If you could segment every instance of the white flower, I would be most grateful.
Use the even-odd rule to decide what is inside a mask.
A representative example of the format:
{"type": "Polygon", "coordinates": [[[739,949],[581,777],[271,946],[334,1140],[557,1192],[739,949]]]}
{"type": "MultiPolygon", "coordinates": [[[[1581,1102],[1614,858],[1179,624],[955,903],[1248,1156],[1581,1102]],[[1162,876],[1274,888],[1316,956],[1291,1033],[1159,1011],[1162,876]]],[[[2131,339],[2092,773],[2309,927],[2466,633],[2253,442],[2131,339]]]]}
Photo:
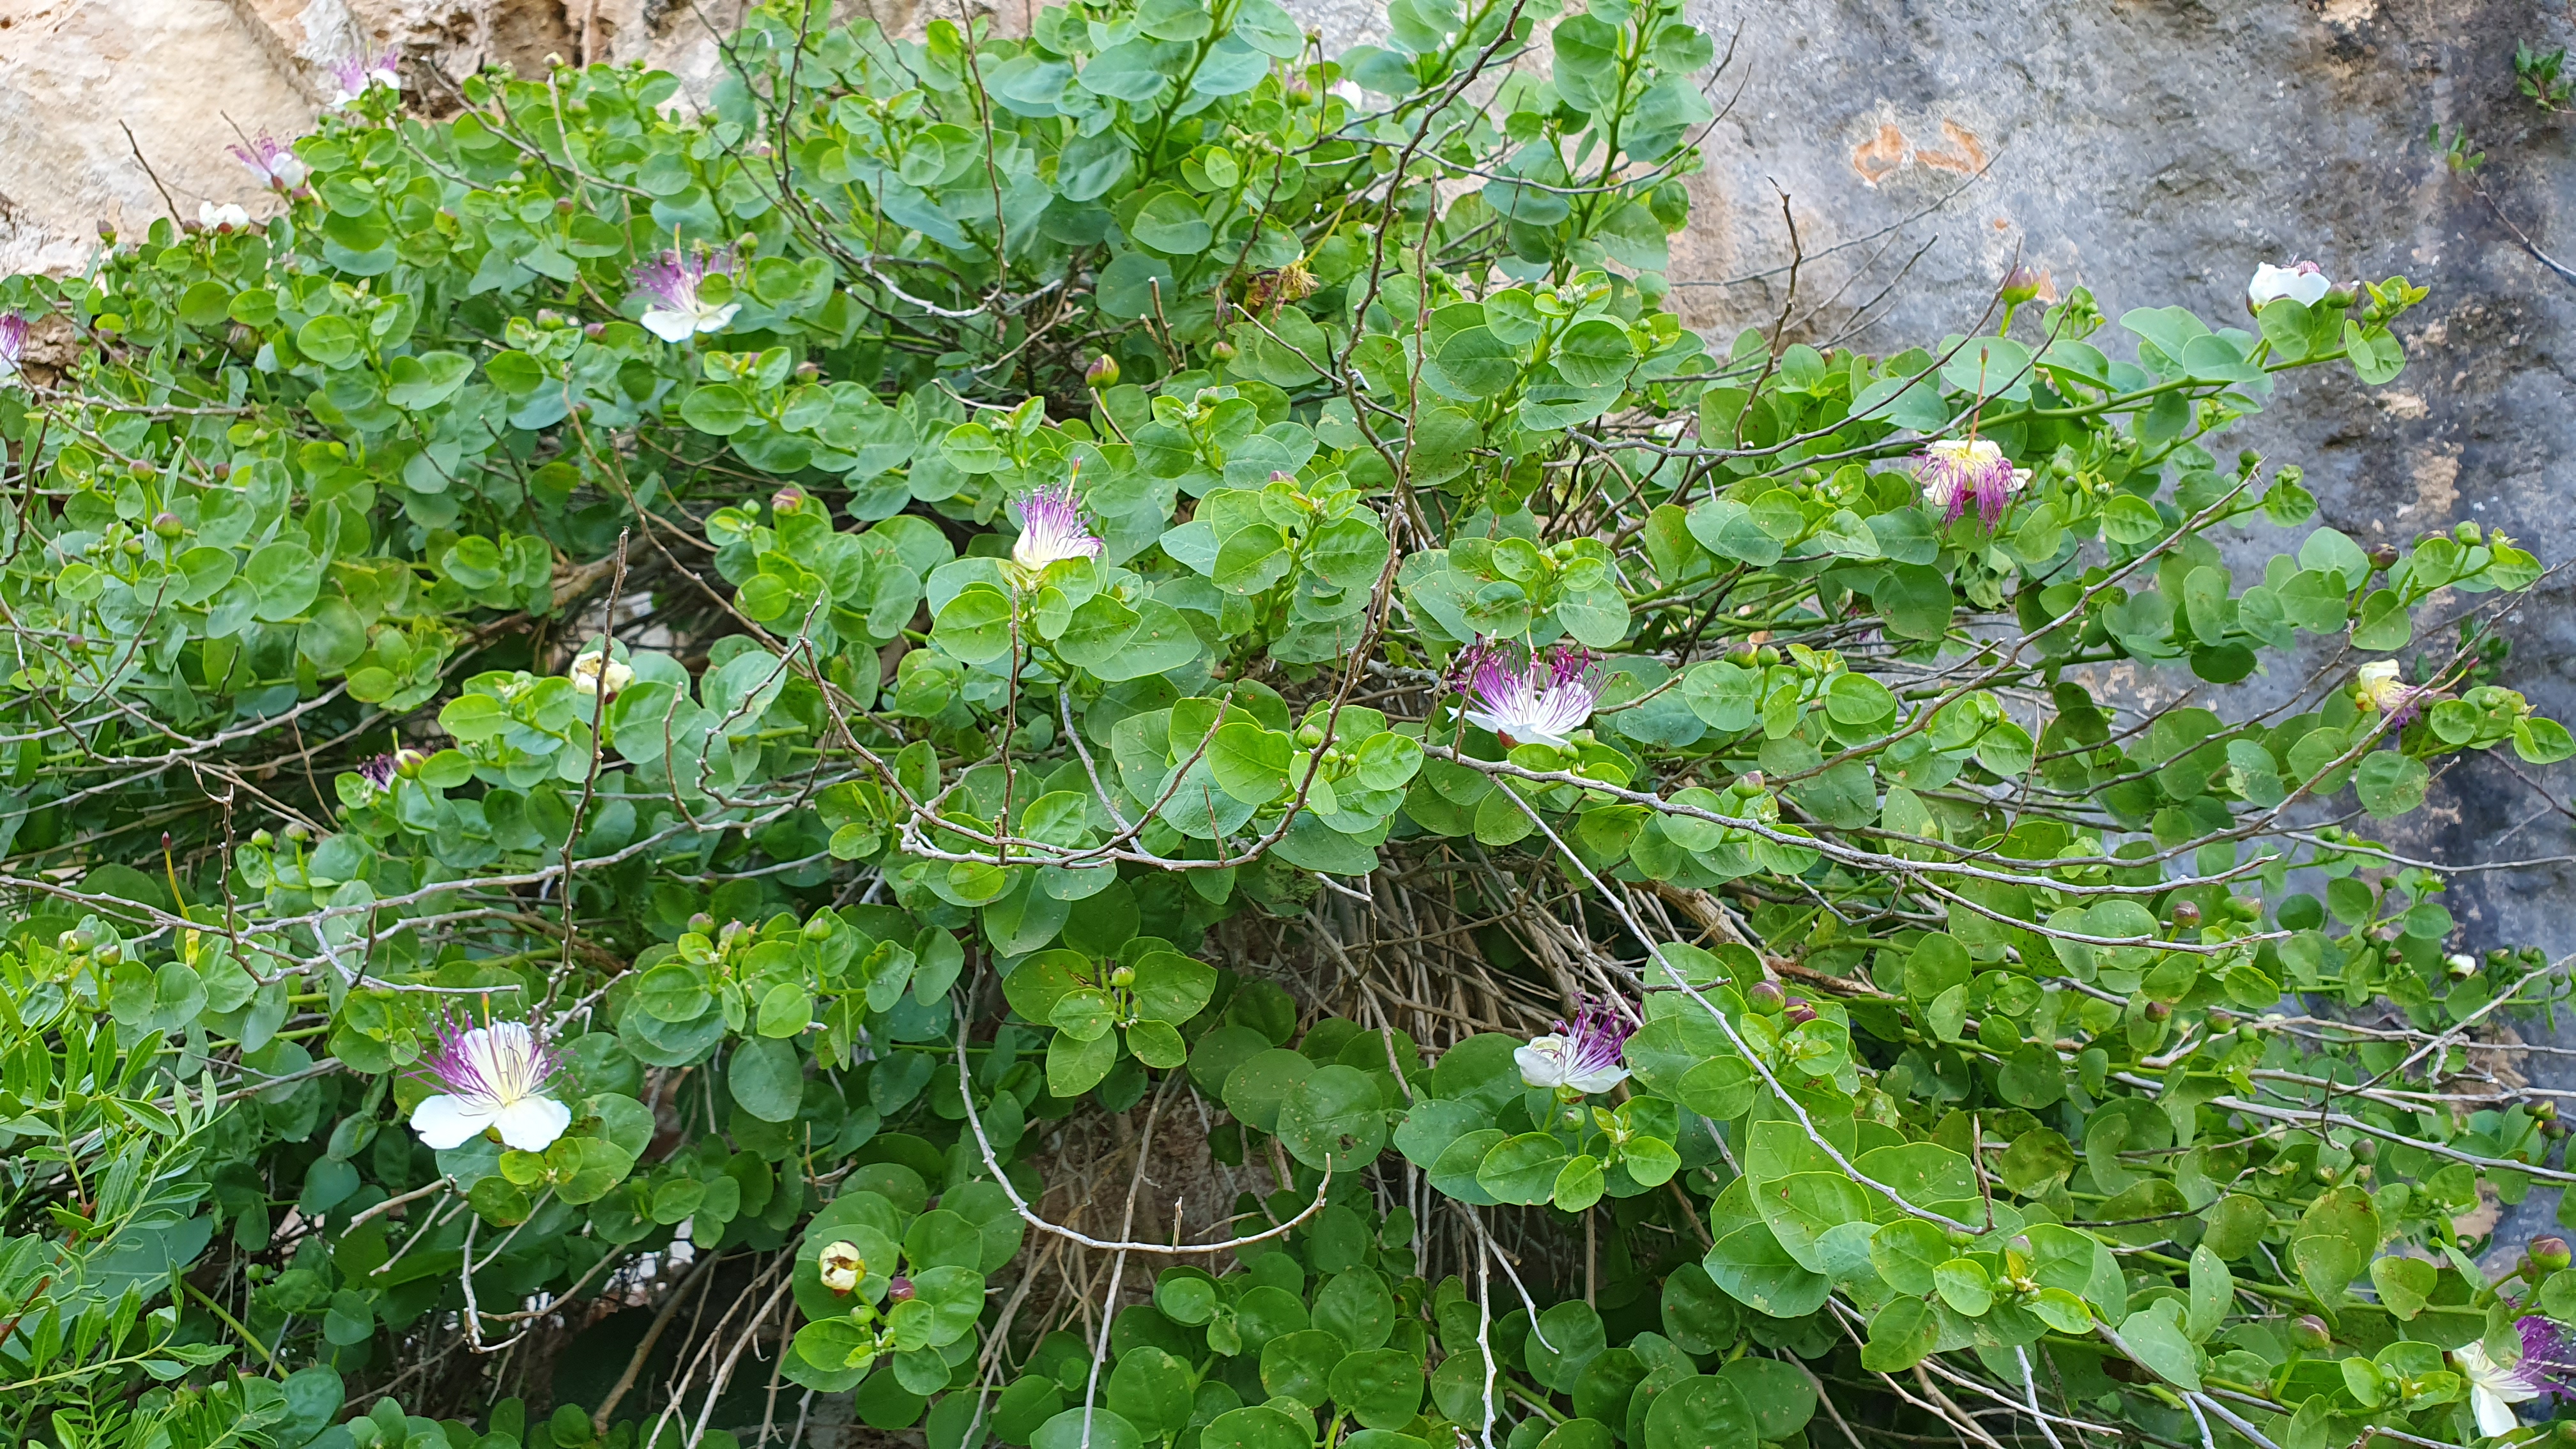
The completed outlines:
{"type": "Polygon", "coordinates": [[[383,85],[398,92],[403,88],[399,69],[400,51],[390,49],[375,58],[361,53],[344,58],[333,66],[333,73],[338,89],[329,104],[334,109],[344,108],[376,85],[383,85]]]}
{"type": "Polygon", "coordinates": [[[866,1265],[855,1244],[846,1240],[837,1240],[824,1246],[818,1253],[818,1273],[822,1285],[832,1292],[844,1294],[854,1291],[865,1275],[866,1265]]]}
{"type": "Polygon", "coordinates": [[[729,247],[689,256],[677,251],[666,251],[658,261],[635,269],[633,284],[650,299],[639,320],[646,329],[666,342],[683,343],[696,333],[720,331],[741,311],[739,302],[710,307],[700,299],[700,288],[707,275],[724,275],[730,278],[737,263],[733,249],[729,247]]]}
{"type": "Polygon", "coordinates": [[[2454,1364],[2471,1386],[2470,1399],[2480,1434],[2491,1437],[2511,1433],[2521,1426],[2513,1405],[2540,1398],[2568,1395],[2568,1345],[2564,1335],[2552,1321],[2539,1315],[2526,1315],[2517,1321],[2523,1349],[2520,1362],[2508,1368],[2487,1355],[2480,1340],[2473,1339],[2453,1352],[2454,1364]]]}
{"type": "Polygon", "coordinates": [[[1633,1028],[1613,1015],[1605,1003],[1585,1003],[1571,1027],[1559,1020],[1556,1034],[1543,1035],[1515,1050],[1515,1060],[1524,1081],[1528,1086],[1589,1094],[1607,1091],[1631,1075],[1620,1062],[1623,1045],[1633,1028]]]}
{"type": "Polygon", "coordinates": [[[1996,443],[1984,438],[1934,440],[1916,460],[1915,473],[1927,505],[1943,510],[1945,523],[1957,521],[1972,502],[1990,532],[2000,521],[2014,497],[2031,485],[2032,471],[2013,466],[1996,443]]]}
{"type": "Polygon", "coordinates": [[[1012,550],[1012,561],[1034,574],[1056,562],[1077,557],[1097,558],[1104,546],[1103,541],[1089,532],[1081,516],[1081,506],[1071,481],[1058,485],[1040,485],[1019,499],[1023,529],[1012,550]]]}
{"type": "Polygon", "coordinates": [[[1589,651],[1577,646],[1554,646],[1544,649],[1518,649],[1480,640],[1458,655],[1445,682],[1474,703],[1461,711],[1468,722],[1493,732],[1508,748],[1532,742],[1565,748],[1571,735],[1589,720],[1599,695],[1600,673],[1589,651]]]}
{"type": "Polygon", "coordinates": [[[246,228],[251,225],[251,219],[245,208],[235,203],[217,204],[209,202],[199,204],[199,223],[208,230],[246,228]]]}
{"type": "Polygon", "coordinates": [[[506,1022],[471,1029],[453,1021],[441,1025],[439,1050],[425,1060],[426,1072],[448,1091],[425,1098],[412,1112],[409,1125],[434,1150],[454,1149],[489,1129],[496,1129],[506,1146],[531,1153],[545,1150],[569,1125],[573,1114],[567,1105],[541,1094],[559,1065],[559,1057],[525,1022],[506,1022]]]}
{"type": "Polygon", "coordinates": [[[2249,306],[2257,310],[2271,301],[2286,297],[2312,307],[2323,298],[2331,288],[2331,283],[2316,262],[2297,261],[2285,268],[2268,263],[2259,266],[2248,285],[2249,306]]]}
{"type": "Polygon", "coordinates": [[[599,652],[581,654],[573,663],[567,673],[576,692],[586,697],[597,696],[604,687],[611,700],[633,680],[634,672],[631,667],[599,652]]]}
{"type": "Polygon", "coordinates": [[[2399,679],[2399,666],[2394,660],[2378,660],[2362,665],[2356,675],[2357,701],[2362,708],[2386,714],[2393,728],[2402,728],[2413,721],[2428,699],[2438,697],[2438,692],[2430,688],[2406,685],[2399,679]]]}

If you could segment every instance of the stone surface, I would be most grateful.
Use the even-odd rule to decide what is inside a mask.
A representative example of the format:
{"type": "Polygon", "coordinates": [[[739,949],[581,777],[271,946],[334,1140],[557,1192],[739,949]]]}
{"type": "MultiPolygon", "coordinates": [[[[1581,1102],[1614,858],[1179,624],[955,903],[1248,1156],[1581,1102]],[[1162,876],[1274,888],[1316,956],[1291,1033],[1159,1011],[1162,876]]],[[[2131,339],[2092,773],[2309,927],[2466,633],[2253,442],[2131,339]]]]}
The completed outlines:
{"type": "MultiPolygon", "coordinates": [[[[2406,274],[2434,294],[2402,330],[2415,360],[2395,385],[2366,393],[2345,378],[2296,380],[2239,436],[2274,460],[2301,464],[2329,522],[2369,544],[2470,518],[2517,535],[2550,564],[2576,559],[2567,457],[2576,449],[2576,401],[2556,346],[2576,317],[2576,289],[2533,259],[2424,140],[2428,125],[2463,125],[2489,158],[2480,180],[2539,246],[2576,249],[2566,131],[2514,90],[2514,46],[2569,41],[2560,9],[2477,0],[1820,0],[1794,9],[1702,0],[1695,17],[1736,46],[1712,93],[1723,108],[1672,268],[1690,321],[1723,333],[1787,318],[1793,338],[1887,349],[1973,327],[1997,278],[2018,258],[2094,291],[2107,314],[2180,300],[2213,319],[2235,316],[2256,263],[2311,256],[2338,276],[2406,274]],[[1793,297],[1782,192],[1804,255],[1793,297]]],[[[417,97],[485,62],[533,70],[549,56],[648,59],[703,87],[717,64],[711,38],[742,0],[0,0],[0,267],[77,266],[98,216],[139,224],[163,205],[116,123],[123,120],[186,215],[202,200],[259,200],[220,148],[240,129],[302,127],[338,56],[398,44],[417,97]]],[[[2389,832],[2397,849],[2459,863],[2566,853],[2576,766],[2539,771],[2482,758],[2451,770],[2427,812],[2389,832]]],[[[2576,874],[2561,866],[2469,877],[2452,899],[2466,947],[2522,942],[2576,950],[2576,874]]],[[[2558,718],[2576,718],[2576,611],[2556,578],[2513,620],[2514,679],[2558,718]]],[[[1295,7],[1337,47],[1376,33],[1366,0],[1306,0],[1295,7]]],[[[869,0],[868,13],[903,31],[958,0],[869,0]]],[[[2529,1067],[2540,1082],[2576,1086],[2576,1071],[2547,1058],[2529,1067]]],[[[2145,694],[2180,690],[2189,681],[2152,675],[2117,682],[2145,694]]],[[[1002,23],[1024,29],[1034,0],[997,0],[1002,23]]],[[[2501,1229],[2508,1240],[2555,1195],[2542,1193],[2501,1229]]]]}

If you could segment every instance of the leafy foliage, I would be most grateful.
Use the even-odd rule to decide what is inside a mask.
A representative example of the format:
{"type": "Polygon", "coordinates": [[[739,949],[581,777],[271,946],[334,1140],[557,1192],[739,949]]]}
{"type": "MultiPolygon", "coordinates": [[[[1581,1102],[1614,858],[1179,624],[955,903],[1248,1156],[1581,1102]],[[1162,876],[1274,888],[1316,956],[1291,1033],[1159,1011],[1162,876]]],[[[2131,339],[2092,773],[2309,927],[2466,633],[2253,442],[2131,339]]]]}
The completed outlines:
{"type": "Polygon", "coordinates": [[[2561,1248],[2491,1283],[2454,1221],[2479,1198],[2563,1182],[2548,1104],[2454,1089],[2474,1026],[2560,989],[2526,957],[2456,953],[2439,874],[2365,838],[2468,750],[2555,763],[2576,744],[2505,684],[2498,621],[2541,564],[2476,524],[2374,550],[2323,526],[2297,472],[2218,445],[2294,369],[2377,386],[2400,372],[2405,279],[2266,300],[2244,327],[2165,307],[2104,319],[2087,293],[1889,357],[1682,326],[1664,278],[1715,54],[1672,2],[1394,4],[1385,43],[1327,59],[1272,0],[1050,7],[1023,40],[933,22],[916,42],[787,3],[750,14],[703,109],[641,68],[470,79],[455,116],[423,120],[380,85],[275,160],[278,215],[114,241],[84,276],[0,283],[53,339],[0,388],[11,481],[0,589],[14,647],[0,844],[22,904],[0,956],[0,1423],[54,1445],[570,1448],[777,1431],[780,1386],[945,1449],[1293,1449],[1319,1441],[1594,1449],[1801,1443],[1824,1391],[1842,1433],[1947,1434],[1968,1421],[1922,1367],[2050,1425],[2311,1449],[2375,1428],[2449,1445],[2475,1432],[2468,1364],[2512,1361],[2518,1313],[2576,1311],[2561,1248]],[[476,1022],[542,1027],[570,1123],[536,1148],[483,1135],[434,1151],[408,1125],[476,1022]],[[1188,1097],[1234,1213],[1186,1243],[1106,1235],[1080,1133],[1170,1130],[1188,1097]],[[1533,1084],[1531,1028],[1597,992],[1634,1028],[1613,1091],[1533,1084]],[[2258,709],[2136,702],[2243,683],[2271,665],[2313,670],[2258,709]],[[2284,998],[2397,1013],[2387,1028],[2277,1011],[2284,998]],[[1536,725],[1496,701],[1508,671],[1562,710],[1536,725]],[[1375,974],[1453,943],[1440,985],[1375,974]]]}

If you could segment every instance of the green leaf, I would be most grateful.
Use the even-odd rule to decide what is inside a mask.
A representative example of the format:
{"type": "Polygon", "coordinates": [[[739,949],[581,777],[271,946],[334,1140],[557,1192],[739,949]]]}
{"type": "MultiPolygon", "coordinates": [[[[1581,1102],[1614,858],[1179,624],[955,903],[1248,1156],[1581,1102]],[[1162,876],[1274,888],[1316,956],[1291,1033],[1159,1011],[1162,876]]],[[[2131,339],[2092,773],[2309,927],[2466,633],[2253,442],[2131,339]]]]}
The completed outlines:
{"type": "Polygon", "coordinates": [[[2163,1380],[2195,1392],[2201,1388],[2200,1353],[2183,1328],[2184,1302],[2167,1297],[2156,1301],[2123,1320],[2118,1329],[2140,1363],[2163,1380]]]}
{"type": "Polygon", "coordinates": [[[2364,809],[2377,819],[2390,819],[2405,815],[2421,805],[2431,782],[2428,768],[2421,761],[2393,750],[2379,750],[2364,756],[2354,774],[2354,789],[2364,809]]]}
{"type": "Polygon", "coordinates": [[[1010,652],[1013,605],[1010,597],[989,583],[968,584],[940,611],[933,630],[933,641],[949,654],[969,665],[988,663],[1010,652]]]}
{"type": "Polygon", "coordinates": [[[1693,1374],[1655,1395],[1645,1419],[1645,1449],[1745,1449],[1756,1442],[1759,1424],[1741,1389],[1725,1377],[1693,1374]]]}
{"type": "Polygon", "coordinates": [[[1280,1101],[1275,1134],[1293,1157],[1309,1166],[1346,1172],[1376,1157],[1386,1144],[1388,1129],[1386,1109],[1375,1080],[1356,1068],[1332,1064],[1318,1069],[1291,1088],[1280,1101]]]}
{"type": "Polygon", "coordinates": [[[1928,1301],[1919,1298],[1901,1297],[1886,1304],[1871,1320],[1861,1354],[1862,1367],[1872,1372],[1897,1373],[1913,1367],[1932,1351],[1939,1338],[1939,1317],[1928,1301]]]}
{"type": "Polygon", "coordinates": [[[733,384],[718,383],[702,385],[690,391],[682,400],[680,410],[682,420],[697,431],[720,437],[728,437],[740,432],[753,423],[754,415],[749,398],[733,384]]]}
{"type": "Polygon", "coordinates": [[[2384,652],[2403,648],[2414,639],[2412,620],[2401,598],[2394,591],[2383,588],[2372,592],[2364,598],[2351,624],[2351,641],[2356,648],[2384,652]]]}
{"type": "Polygon", "coordinates": [[[2438,1274],[2434,1265],[2423,1260],[2396,1254],[2374,1258],[2370,1263],[2369,1274],[2382,1306],[2400,1321],[2411,1321],[2423,1310],[2438,1285],[2438,1274]]]}
{"type": "Polygon", "coordinates": [[[735,1046],[728,1069],[727,1084],[734,1103],[757,1119],[775,1123],[790,1121],[796,1116],[804,1088],[804,1063],[794,1049],[784,1041],[758,1037],[735,1046]]]}
{"type": "Polygon", "coordinates": [[[1570,1156],[1563,1144],[1549,1133],[1531,1132],[1494,1143],[1476,1170],[1476,1182],[1499,1202],[1533,1205],[1550,1200],[1557,1179],[1570,1156]]]}
{"type": "Polygon", "coordinates": [[[1400,1430],[1417,1416],[1425,1384],[1420,1354],[1386,1347],[1348,1353],[1331,1371],[1329,1387],[1332,1400],[1369,1429],[1400,1430]]]}

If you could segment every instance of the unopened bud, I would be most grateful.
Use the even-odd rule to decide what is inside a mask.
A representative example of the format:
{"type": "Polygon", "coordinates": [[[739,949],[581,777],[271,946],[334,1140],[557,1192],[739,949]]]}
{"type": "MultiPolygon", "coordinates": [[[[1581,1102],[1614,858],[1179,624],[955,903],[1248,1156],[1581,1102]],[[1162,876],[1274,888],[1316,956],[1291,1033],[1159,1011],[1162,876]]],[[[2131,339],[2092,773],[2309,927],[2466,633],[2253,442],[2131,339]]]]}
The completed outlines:
{"type": "Polygon", "coordinates": [[[799,511],[806,500],[806,496],[802,489],[792,485],[779,488],[770,499],[774,513],[781,515],[793,514],[799,511]]]}
{"type": "Polygon", "coordinates": [[[1818,1014],[1804,998],[1791,997],[1787,999],[1784,1019],[1795,1025],[1803,1025],[1816,1019],[1818,1014]]]}
{"type": "Polygon", "coordinates": [[[1084,375],[1087,386],[1095,390],[1105,389],[1117,385],[1121,376],[1119,364],[1108,355],[1102,354],[1095,359],[1086,370],[1084,375]]]}
{"type": "Polygon", "coordinates": [[[2186,930],[2198,927],[2201,923],[2202,915],[2200,907],[2192,901],[2184,900],[2174,904],[2171,911],[2172,925],[2177,929],[2186,930]]]}
{"type": "Polygon", "coordinates": [[[1749,1005],[1766,1015],[1777,1014],[1785,1007],[1787,999],[1783,990],[1777,983],[1766,980],[1754,984],[1746,990],[1745,997],[1749,1005]]]}
{"type": "Polygon", "coordinates": [[[184,522],[174,512],[162,511],[154,516],[151,522],[152,531],[161,538],[174,539],[180,536],[185,530],[184,522]]]}
{"type": "Polygon", "coordinates": [[[819,1276],[823,1286],[833,1292],[844,1294],[854,1291],[865,1274],[866,1265],[855,1244],[846,1240],[837,1240],[824,1246],[818,1254],[817,1263],[819,1276]]]}
{"type": "Polygon", "coordinates": [[[606,324],[599,322],[592,322],[584,324],[583,331],[585,336],[594,341],[603,338],[606,330],[606,324]]]}
{"type": "Polygon", "coordinates": [[[2449,975],[2456,979],[2464,980],[2478,973],[2480,964],[2474,956],[2463,953],[2456,953],[2445,957],[2445,966],[2449,975]]]}
{"type": "Polygon", "coordinates": [[[1763,773],[1758,770],[1744,773],[1735,783],[1735,789],[1741,794],[1748,796],[1757,795],[1763,792],[1765,785],[1763,773]]]}
{"type": "Polygon", "coordinates": [[[1237,348],[1229,341],[1219,341],[1210,348],[1211,354],[1217,361],[1230,362],[1237,356],[1237,348]]]}
{"type": "Polygon", "coordinates": [[[702,911],[692,915],[687,922],[687,929],[691,932],[704,936],[711,936],[715,929],[715,922],[711,914],[702,911]]]}
{"type": "Polygon", "coordinates": [[[285,839],[291,842],[300,843],[311,838],[310,828],[300,822],[288,825],[283,832],[285,839]]]}
{"type": "Polygon", "coordinates": [[[2016,266],[2006,275],[2001,288],[2001,298],[2007,305],[2019,305],[2037,297],[2041,289],[2041,279],[2034,270],[2026,266],[2016,266]]]}
{"type": "Polygon", "coordinates": [[[911,1280],[905,1277],[897,1276],[890,1280],[888,1292],[889,1302],[900,1303],[910,1301],[916,1296],[916,1290],[911,1280]]]}
{"type": "Polygon", "coordinates": [[[2172,1012],[2171,1004],[2161,1001],[2149,1001],[2144,1008],[2144,1015],[2148,1020],[2161,1022],[2169,1018],[2172,1012]]]}
{"type": "Polygon", "coordinates": [[[2554,1236],[2547,1236],[2531,1240],[2528,1246],[2530,1256],[2535,1265],[2544,1271],[2553,1272],[2569,1267],[2571,1261],[2571,1249],[2564,1239],[2554,1236]]]}
{"type": "Polygon", "coordinates": [[[1112,988],[1125,989],[1135,985],[1136,973],[1132,966],[1120,965],[1113,968],[1107,975],[1107,982],[1112,988]]]}
{"type": "Polygon", "coordinates": [[[2371,551],[2369,558],[2373,567],[2384,570],[2394,565],[2400,557],[2400,551],[2393,545],[2384,544],[2371,551]]]}
{"type": "Polygon", "coordinates": [[[2316,1350],[2328,1347],[2332,1341],[2330,1330],[2321,1317],[2311,1314],[2297,1317],[2289,1324],[2289,1333],[2293,1343],[2303,1349],[2316,1350]]]}
{"type": "Polygon", "coordinates": [[[249,837],[249,844],[264,848],[271,846],[275,839],[265,827],[253,831],[249,837]]]}
{"type": "Polygon", "coordinates": [[[102,241],[113,244],[117,238],[118,232],[113,222],[102,218],[96,225],[97,233],[102,241]]]}

